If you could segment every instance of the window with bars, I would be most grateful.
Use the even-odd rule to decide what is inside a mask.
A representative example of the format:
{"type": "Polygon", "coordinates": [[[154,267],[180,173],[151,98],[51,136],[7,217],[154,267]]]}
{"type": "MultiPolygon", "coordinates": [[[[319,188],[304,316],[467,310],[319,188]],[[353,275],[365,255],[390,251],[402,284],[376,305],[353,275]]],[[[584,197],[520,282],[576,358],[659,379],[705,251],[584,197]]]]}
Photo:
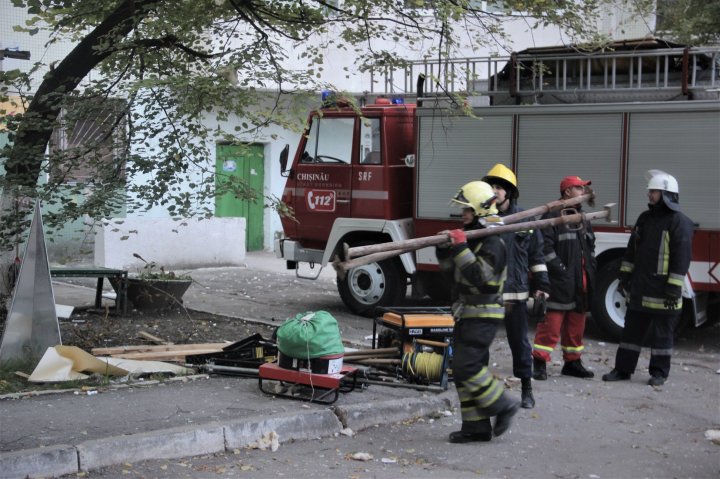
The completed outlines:
{"type": "Polygon", "coordinates": [[[125,102],[121,100],[106,100],[101,101],[79,100],[70,106],[62,109],[59,120],[59,125],[53,132],[50,142],[50,176],[52,181],[63,183],[86,183],[94,179],[110,176],[118,180],[124,179],[124,165],[121,160],[127,146],[127,134],[125,114],[125,102]]]}

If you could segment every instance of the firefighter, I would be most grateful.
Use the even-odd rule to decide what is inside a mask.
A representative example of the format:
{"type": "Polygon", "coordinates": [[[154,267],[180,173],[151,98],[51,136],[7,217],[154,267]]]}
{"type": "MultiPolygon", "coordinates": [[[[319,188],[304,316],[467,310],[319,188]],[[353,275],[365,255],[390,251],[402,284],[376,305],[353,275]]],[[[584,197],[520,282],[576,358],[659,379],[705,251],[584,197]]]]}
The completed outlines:
{"type": "MultiPolygon", "coordinates": [[[[538,230],[503,234],[503,239],[507,249],[507,277],[504,284],[503,297],[505,312],[504,322],[513,360],[513,374],[521,380],[521,407],[530,409],[536,406],[531,384],[532,368],[532,350],[528,337],[528,322],[527,303],[531,289],[536,298],[547,295],[549,290],[548,274],[544,259],[542,233],[538,230]],[[528,271],[533,272],[530,280],[528,271]]],[[[519,194],[516,176],[508,167],[497,163],[482,180],[491,185],[497,197],[496,206],[500,217],[522,211],[517,205],[519,194]]]]}
{"type": "Polygon", "coordinates": [[[649,209],[640,215],[632,231],[620,269],[620,290],[628,302],[624,327],[616,356],[614,369],[602,377],[603,381],[629,380],[636,367],[645,333],[650,328],[652,332],[648,385],[659,386],[664,384],[669,374],[673,344],[674,327],[682,312],[682,286],[691,261],[694,226],[691,220],[679,210],[679,191],[677,179],[661,170],[649,170],[648,191],[649,209]]]}
{"type": "MultiPolygon", "coordinates": [[[[583,220],[580,227],[561,225],[543,229],[544,253],[550,279],[550,295],[547,301],[547,312],[544,321],[538,323],[533,348],[533,377],[538,380],[547,380],[546,364],[551,358],[551,354],[559,338],[565,363],[560,374],[582,378],[593,378],[595,373],[586,369],[581,361],[587,307],[595,277],[596,261],[594,254],[595,238],[589,220],[583,220]]],[[[576,176],[567,176],[561,181],[560,190],[563,200],[583,195],[591,181],[586,181],[576,176]]],[[[550,212],[543,217],[561,216],[561,212],[550,212]]]]}
{"type": "Polygon", "coordinates": [[[496,198],[491,186],[481,181],[473,181],[463,186],[451,201],[462,206],[463,228],[443,232],[449,237],[449,245],[436,249],[441,271],[452,278],[454,302],[452,308],[455,321],[453,336],[453,373],[461,406],[462,430],[449,434],[450,443],[464,443],[476,441],[490,441],[494,435],[499,436],[507,430],[519,408],[519,402],[505,393],[503,384],[494,378],[482,359],[488,357],[490,346],[495,336],[498,323],[505,317],[501,296],[505,275],[506,249],[500,236],[491,236],[481,239],[467,239],[465,231],[484,228],[482,218],[496,214],[497,210],[494,205],[496,198]],[[490,417],[496,417],[494,427],[490,422],[490,417]]]}

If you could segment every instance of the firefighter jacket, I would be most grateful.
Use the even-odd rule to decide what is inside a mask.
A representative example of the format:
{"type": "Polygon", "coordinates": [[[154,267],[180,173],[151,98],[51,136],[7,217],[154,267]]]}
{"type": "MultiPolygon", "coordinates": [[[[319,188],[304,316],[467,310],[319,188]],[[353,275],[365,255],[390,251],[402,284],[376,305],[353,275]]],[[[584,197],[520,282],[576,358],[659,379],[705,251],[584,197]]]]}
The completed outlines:
{"type": "Polygon", "coordinates": [[[672,210],[662,203],[657,203],[641,214],[633,228],[621,266],[620,279],[628,287],[630,296],[628,307],[634,310],[650,311],[657,313],[674,313],[682,307],[682,289],[684,278],[688,271],[691,258],[694,226],[691,220],[681,212],[672,210]],[[672,302],[673,308],[669,307],[672,302]]]}
{"type": "MultiPolygon", "coordinates": [[[[548,270],[550,281],[550,295],[547,301],[547,308],[554,310],[584,312],[587,308],[587,302],[591,295],[595,279],[596,261],[594,254],[595,237],[589,220],[583,220],[578,230],[578,225],[557,225],[543,230],[544,252],[544,257],[548,270]]],[[[560,217],[560,211],[545,214],[542,218],[560,217]]]]}
{"type": "MultiPolygon", "coordinates": [[[[447,278],[453,281],[453,314],[456,320],[470,318],[477,318],[499,320],[504,319],[504,308],[501,295],[506,272],[506,247],[501,237],[496,235],[478,239],[469,239],[467,243],[445,248],[439,247],[436,251],[441,270],[447,278]]],[[[464,230],[483,228],[479,225],[472,225],[464,230]]]]}
{"type": "MultiPolygon", "coordinates": [[[[507,277],[504,284],[503,297],[504,301],[526,301],[529,296],[528,292],[538,290],[549,292],[549,280],[543,252],[543,236],[539,229],[507,233],[502,236],[507,248],[507,277]],[[531,280],[527,272],[531,272],[531,280]]],[[[523,211],[513,201],[507,211],[500,213],[500,217],[523,211]]]]}

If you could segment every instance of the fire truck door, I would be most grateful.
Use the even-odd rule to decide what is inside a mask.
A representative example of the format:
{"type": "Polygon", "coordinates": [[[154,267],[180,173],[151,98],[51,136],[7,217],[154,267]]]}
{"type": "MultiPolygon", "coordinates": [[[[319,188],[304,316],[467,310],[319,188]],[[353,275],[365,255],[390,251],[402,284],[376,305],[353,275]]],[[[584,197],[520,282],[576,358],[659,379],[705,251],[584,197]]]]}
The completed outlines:
{"type": "Polygon", "coordinates": [[[296,190],[294,197],[295,215],[298,221],[298,235],[306,240],[309,247],[315,241],[322,243],[326,241],[335,219],[339,217],[349,217],[351,210],[352,157],[355,126],[355,118],[325,116],[321,118],[315,117],[312,121],[305,148],[295,168],[296,190]]]}
{"type": "Polygon", "coordinates": [[[384,170],[381,143],[381,118],[365,118],[360,121],[359,151],[358,160],[353,169],[352,182],[352,216],[356,218],[383,218],[385,212],[388,195],[385,185],[384,170]]]}

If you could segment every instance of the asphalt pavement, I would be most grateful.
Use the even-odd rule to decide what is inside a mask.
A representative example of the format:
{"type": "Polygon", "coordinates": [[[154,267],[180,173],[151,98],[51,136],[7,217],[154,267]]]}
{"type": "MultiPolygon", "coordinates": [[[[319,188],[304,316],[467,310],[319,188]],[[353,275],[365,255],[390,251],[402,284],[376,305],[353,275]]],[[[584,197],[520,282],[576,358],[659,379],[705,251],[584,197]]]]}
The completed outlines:
{"type": "MultiPolygon", "coordinates": [[[[150,459],[169,459],[270,445],[275,434],[279,442],[335,436],[347,428],[354,431],[450,410],[457,416],[457,399],[453,388],[441,393],[375,386],[341,395],[336,403],[331,406],[271,397],[262,393],[255,378],[197,375],[159,383],[147,380],[144,384],[120,384],[92,395],[79,391],[0,399],[0,478],[57,476],[150,459]]],[[[642,383],[648,371],[639,370],[632,383],[617,389],[599,381],[599,375],[609,370],[617,346],[594,334],[590,323],[586,343],[585,364],[597,374],[593,381],[558,381],[561,362],[550,365],[551,380],[535,386],[540,407],[549,405],[542,389],[559,388],[552,401],[558,411],[575,411],[584,419],[589,414],[610,414],[617,407],[606,391],[620,391],[625,403],[639,392],[650,408],[657,401],[671,421],[693,419],[693,440],[702,440],[702,430],[720,428],[717,405],[720,373],[718,327],[713,327],[677,344],[671,381],[661,396],[650,394],[642,383]],[[576,402],[577,395],[594,400],[591,408],[580,408],[576,402]],[[694,391],[689,402],[685,391],[694,391]]],[[[273,325],[302,311],[323,309],[332,313],[338,321],[344,341],[352,346],[369,347],[372,321],[347,313],[338,297],[332,271],[322,271],[316,281],[302,280],[284,269],[284,263],[268,253],[250,253],[243,267],[198,269],[191,272],[195,282],[184,298],[186,306],[192,309],[273,325]]],[[[492,371],[507,382],[512,394],[519,396],[519,384],[513,380],[509,349],[501,327],[491,352],[492,371]]],[[[55,283],[56,302],[78,306],[93,304],[94,288],[55,283]]],[[[537,420],[536,410],[522,411],[519,421],[537,420]]],[[[639,367],[646,367],[648,354],[644,350],[639,367]]]]}

